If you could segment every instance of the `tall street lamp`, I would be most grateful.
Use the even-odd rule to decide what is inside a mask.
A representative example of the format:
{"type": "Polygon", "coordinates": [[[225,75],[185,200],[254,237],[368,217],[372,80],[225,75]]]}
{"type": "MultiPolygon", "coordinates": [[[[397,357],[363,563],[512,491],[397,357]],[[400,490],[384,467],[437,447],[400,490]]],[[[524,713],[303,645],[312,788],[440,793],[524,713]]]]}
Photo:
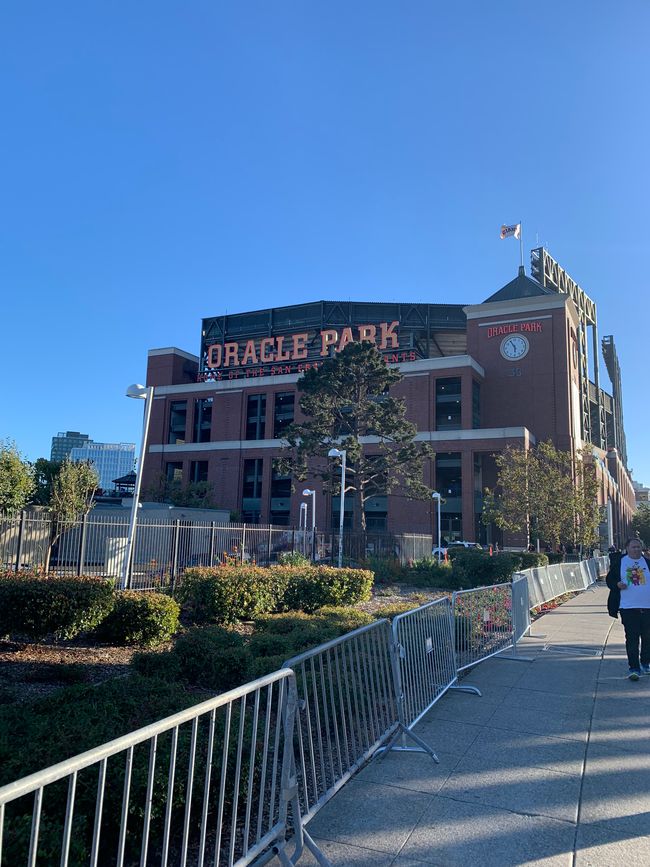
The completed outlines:
{"type": "Polygon", "coordinates": [[[151,411],[153,400],[154,386],[146,387],[142,385],[135,384],[129,386],[126,391],[126,397],[145,400],[143,431],[140,453],[137,468],[126,548],[123,564],[122,577],[122,588],[128,589],[130,582],[130,570],[137,517],[143,466],[146,449],[151,411]]]}
{"type": "Polygon", "coordinates": [[[316,546],[315,534],[316,518],[315,520],[316,498],[316,491],[312,489],[303,489],[302,495],[305,497],[311,496],[312,498],[311,532],[311,559],[315,560],[315,544],[316,546]]]}
{"type": "Polygon", "coordinates": [[[328,458],[341,457],[341,481],[340,504],[339,532],[338,547],[338,568],[342,568],[343,548],[343,533],[344,511],[345,489],[346,461],[346,449],[331,448],[328,453],[328,458]]]}
{"type": "Polygon", "coordinates": [[[438,564],[440,564],[441,558],[441,496],[439,492],[433,491],[431,495],[433,499],[437,501],[437,546],[438,564]]]}
{"type": "Polygon", "coordinates": [[[316,491],[311,489],[305,489],[301,494],[305,497],[312,496],[312,506],[311,525],[312,532],[314,532],[316,524],[315,518],[316,498],[316,491]]]}

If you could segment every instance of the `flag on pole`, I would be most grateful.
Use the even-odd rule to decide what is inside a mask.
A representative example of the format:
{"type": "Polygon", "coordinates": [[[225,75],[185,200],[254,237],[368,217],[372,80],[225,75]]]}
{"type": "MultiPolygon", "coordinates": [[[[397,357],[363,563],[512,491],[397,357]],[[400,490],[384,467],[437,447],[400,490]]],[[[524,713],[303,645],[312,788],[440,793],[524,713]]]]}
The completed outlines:
{"type": "Polygon", "coordinates": [[[521,234],[521,223],[517,223],[519,224],[509,226],[505,225],[502,225],[500,234],[500,238],[503,239],[510,237],[513,237],[520,240],[521,234]]]}

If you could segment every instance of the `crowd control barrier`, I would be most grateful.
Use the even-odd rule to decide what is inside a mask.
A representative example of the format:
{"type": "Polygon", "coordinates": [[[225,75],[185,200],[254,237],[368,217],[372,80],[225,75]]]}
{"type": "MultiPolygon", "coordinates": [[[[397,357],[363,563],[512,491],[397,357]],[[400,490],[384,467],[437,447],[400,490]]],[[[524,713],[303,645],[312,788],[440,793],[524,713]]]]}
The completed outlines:
{"type": "Polygon", "coordinates": [[[296,749],[297,779],[303,819],[307,822],[326,801],[330,799],[367,759],[388,740],[399,725],[391,665],[391,635],[389,622],[383,619],[326,643],[286,661],[285,666],[295,670],[299,705],[296,749]]]}
{"type": "Polygon", "coordinates": [[[277,857],[284,866],[297,863],[305,840],[321,865],[330,864],[302,829],[292,764],[297,685],[292,670],[281,670],[34,774],[0,788],[0,864],[11,867],[22,863],[34,867],[46,852],[49,862],[72,867],[81,864],[141,865],[158,864],[171,867],[191,865],[247,865],[262,856],[277,857]],[[290,805],[295,849],[290,859],[285,846],[290,805]],[[31,830],[25,835],[25,822],[31,813],[31,830]]]}
{"type": "Polygon", "coordinates": [[[386,749],[407,751],[416,750],[427,752],[438,763],[437,755],[411,730],[436,702],[450,689],[454,688],[480,695],[480,691],[475,687],[468,685],[458,686],[458,673],[454,645],[454,627],[451,604],[449,598],[442,598],[395,617],[392,624],[393,640],[393,662],[398,703],[400,727],[386,749]],[[407,746],[405,740],[407,735],[420,746],[407,746]],[[401,747],[396,744],[401,732],[403,736],[401,747]]]}

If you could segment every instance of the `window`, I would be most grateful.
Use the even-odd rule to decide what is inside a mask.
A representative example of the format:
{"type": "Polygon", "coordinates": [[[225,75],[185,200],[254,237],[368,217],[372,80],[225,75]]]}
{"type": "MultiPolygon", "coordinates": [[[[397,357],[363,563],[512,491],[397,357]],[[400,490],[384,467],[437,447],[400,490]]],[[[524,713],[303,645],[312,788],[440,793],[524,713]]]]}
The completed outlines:
{"type": "Polygon", "coordinates": [[[213,404],[213,398],[197,399],[194,405],[194,419],[193,442],[198,443],[209,442],[211,438],[212,406],[213,404]]]}
{"type": "Polygon", "coordinates": [[[436,417],[436,430],[456,430],[461,429],[461,377],[436,379],[435,409],[436,417]]]}
{"type": "Polygon", "coordinates": [[[457,452],[437,453],[435,459],[435,481],[436,489],[441,495],[443,501],[441,505],[441,531],[448,541],[462,539],[462,483],[461,454],[457,452]]]}
{"type": "Polygon", "coordinates": [[[283,432],[294,420],[294,406],[295,396],[293,392],[280,392],[275,394],[274,415],[274,437],[277,438],[281,437],[283,432]]]}
{"type": "Polygon", "coordinates": [[[208,461],[191,461],[190,466],[190,481],[193,483],[207,482],[208,478],[208,461]]]}
{"type": "Polygon", "coordinates": [[[182,462],[166,462],[165,475],[168,482],[182,482],[182,462]]]}
{"type": "Polygon", "coordinates": [[[187,401],[183,401],[174,401],[170,403],[169,429],[168,436],[168,444],[185,444],[185,438],[187,407],[187,401]]]}
{"type": "Polygon", "coordinates": [[[247,408],[246,435],[246,440],[259,440],[265,438],[266,406],[266,394],[248,395],[247,408]]]}
{"type": "Polygon", "coordinates": [[[478,429],[481,427],[480,396],[481,388],[480,383],[473,379],[472,384],[472,423],[474,429],[478,429]]]}
{"type": "Polygon", "coordinates": [[[245,523],[258,523],[261,511],[262,477],[263,471],[263,459],[246,459],[244,463],[242,494],[242,516],[245,523]]]}
{"type": "Polygon", "coordinates": [[[288,526],[290,522],[291,488],[291,476],[280,472],[275,464],[272,469],[271,486],[270,518],[272,524],[288,526]]]}

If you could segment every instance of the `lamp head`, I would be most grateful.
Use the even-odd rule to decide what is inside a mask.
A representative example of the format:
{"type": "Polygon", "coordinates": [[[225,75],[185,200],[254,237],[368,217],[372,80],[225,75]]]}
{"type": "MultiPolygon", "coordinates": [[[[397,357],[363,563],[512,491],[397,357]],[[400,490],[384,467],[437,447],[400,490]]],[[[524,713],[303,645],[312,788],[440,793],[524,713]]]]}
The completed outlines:
{"type": "Polygon", "coordinates": [[[331,448],[328,452],[328,457],[332,458],[333,457],[342,457],[344,452],[343,451],[336,448],[331,448]]]}
{"type": "Polygon", "coordinates": [[[146,399],[148,391],[147,387],[139,384],[132,384],[127,388],[126,392],[126,396],[131,398],[138,399],[146,399]]]}
{"type": "Polygon", "coordinates": [[[302,493],[303,496],[309,496],[314,494],[315,492],[314,490],[308,489],[304,489],[302,493]]]}

